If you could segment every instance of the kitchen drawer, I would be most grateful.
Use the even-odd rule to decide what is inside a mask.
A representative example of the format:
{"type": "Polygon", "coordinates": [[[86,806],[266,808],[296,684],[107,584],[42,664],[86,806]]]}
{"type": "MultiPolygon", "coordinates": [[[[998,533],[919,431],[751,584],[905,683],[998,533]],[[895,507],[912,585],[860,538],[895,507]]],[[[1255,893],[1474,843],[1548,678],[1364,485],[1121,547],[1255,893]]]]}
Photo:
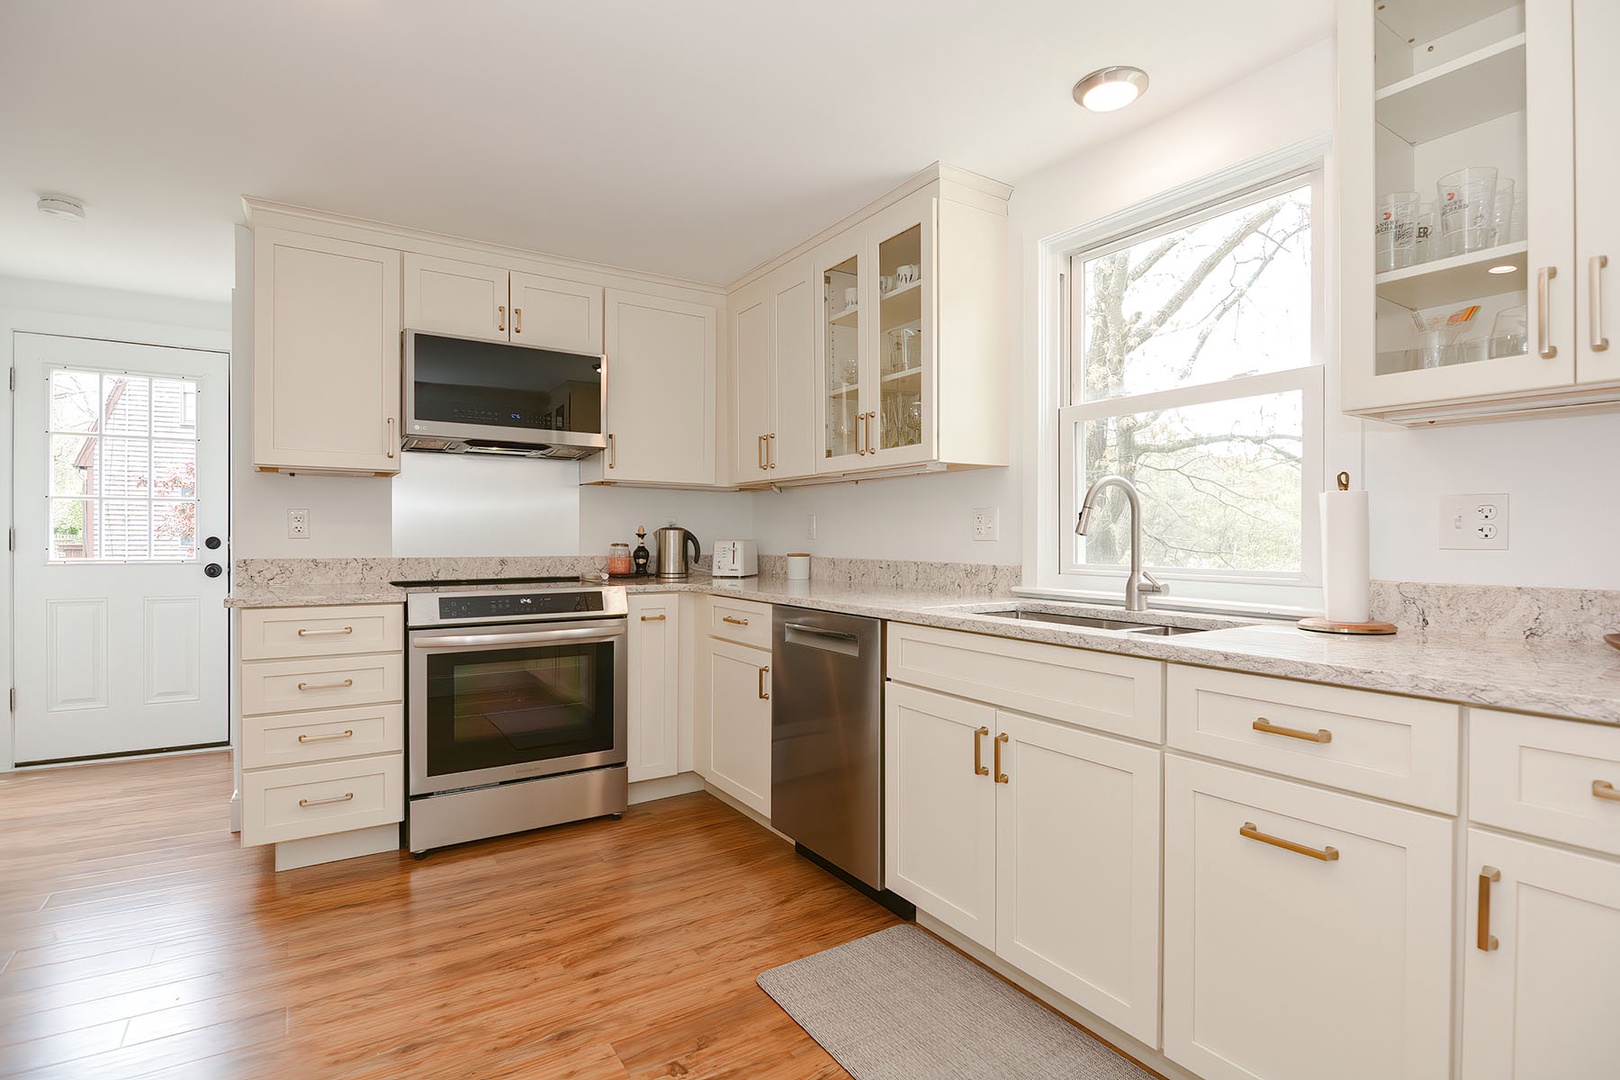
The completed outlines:
{"type": "Polygon", "coordinates": [[[351,708],[245,717],[242,726],[241,762],[244,769],[297,764],[403,751],[403,706],[397,703],[351,708]]]}
{"type": "Polygon", "coordinates": [[[400,650],[404,639],[402,606],[397,604],[363,605],[242,610],[240,625],[240,659],[251,660],[375,652],[400,650]]]}
{"type": "Polygon", "coordinates": [[[1162,740],[1163,664],[1157,661],[1067,647],[891,622],[888,633],[887,674],[890,679],[1027,713],[1155,743],[1162,740]]]}
{"type": "Polygon", "coordinates": [[[1170,664],[1167,679],[1167,744],[1180,749],[1333,787],[1452,814],[1458,812],[1459,707],[1392,695],[1170,664]]]}
{"type": "Polygon", "coordinates": [[[1480,709],[1470,709],[1470,816],[1474,821],[1620,856],[1620,764],[1620,728],[1480,709]]]}
{"type": "Polygon", "coordinates": [[[244,716],[343,707],[373,703],[399,702],[403,700],[403,658],[398,651],[392,653],[345,657],[245,662],[240,666],[242,711],[244,716]]]}
{"type": "Polygon", "coordinates": [[[242,772],[243,820],[242,841],[244,847],[344,832],[402,821],[404,808],[402,755],[395,753],[361,758],[242,772]]]}
{"type": "Polygon", "coordinates": [[[762,649],[771,649],[772,608],[768,604],[718,597],[714,597],[710,603],[708,632],[711,636],[762,649]]]}

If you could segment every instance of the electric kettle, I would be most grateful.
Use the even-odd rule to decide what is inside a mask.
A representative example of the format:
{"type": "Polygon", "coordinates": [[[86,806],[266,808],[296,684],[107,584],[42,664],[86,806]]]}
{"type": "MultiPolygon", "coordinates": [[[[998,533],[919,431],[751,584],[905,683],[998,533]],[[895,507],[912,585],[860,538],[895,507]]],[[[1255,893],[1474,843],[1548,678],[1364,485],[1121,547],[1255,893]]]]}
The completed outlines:
{"type": "Polygon", "coordinates": [[[700,558],[701,550],[697,537],[687,529],[672,525],[654,531],[658,558],[657,577],[665,579],[678,579],[686,577],[690,566],[700,558]],[[691,562],[686,559],[686,548],[689,543],[692,549],[691,562]]]}

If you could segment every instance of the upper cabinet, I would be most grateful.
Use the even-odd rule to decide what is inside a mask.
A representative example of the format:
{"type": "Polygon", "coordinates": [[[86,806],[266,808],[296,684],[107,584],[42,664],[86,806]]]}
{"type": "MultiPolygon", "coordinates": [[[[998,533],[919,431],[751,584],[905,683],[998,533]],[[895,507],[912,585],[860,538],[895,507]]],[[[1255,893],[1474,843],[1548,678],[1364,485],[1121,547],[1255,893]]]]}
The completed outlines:
{"type": "Polygon", "coordinates": [[[729,298],[730,352],[735,393],[735,445],[734,476],[739,484],[800,479],[814,474],[816,457],[816,418],[813,364],[813,322],[818,294],[810,258],[801,258],[744,287],[729,298]]]}
{"type": "Polygon", "coordinates": [[[263,226],[254,231],[253,445],[255,466],[261,470],[391,475],[399,471],[400,331],[400,253],[395,250],[263,226]]]}
{"type": "Polygon", "coordinates": [[[504,341],[582,353],[603,352],[603,289],[599,286],[416,253],[404,255],[404,321],[407,328],[487,340],[504,341]]]}
{"type": "Polygon", "coordinates": [[[1620,134],[1607,115],[1620,95],[1620,76],[1600,53],[1620,32],[1620,11],[1607,0],[1465,0],[1441,5],[1419,0],[1340,0],[1338,151],[1341,179],[1343,403],[1348,412],[1411,425],[1526,413],[1561,406],[1620,401],[1620,361],[1604,339],[1603,324],[1615,325],[1617,302],[1602,296],[1608,258],[1620,252],[1620,212],[1606,192],[1620,158],[1620,134]]]}

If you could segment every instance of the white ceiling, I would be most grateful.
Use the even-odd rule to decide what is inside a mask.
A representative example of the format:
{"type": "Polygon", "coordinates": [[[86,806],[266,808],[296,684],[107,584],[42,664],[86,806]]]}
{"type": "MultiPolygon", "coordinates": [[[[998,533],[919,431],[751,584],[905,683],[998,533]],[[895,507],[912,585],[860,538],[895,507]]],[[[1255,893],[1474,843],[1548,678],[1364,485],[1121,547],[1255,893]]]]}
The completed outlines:
{"type": "Polygon", "coordinates": [[[244,193],[340,213],[720,284],[815,233],[937,158],[1014,184],[1042,166],[1144,123],[1330,33],[1332,0],[1126,1],[823,0],[815,5],[753,0],[5,0],[0,6],[0,274],[225,299],[232,280],[232,232],[244,193]],[[1124,62],[1148,69],[1153,83],[1141,103],[1119,114],[1089,115],[1069,101],[1072,82],[1094,68],[1124,62]],[[41,192],[68,192],[86,202],[89,220],[76,224],[40,216],[33,203],[41,192]]]}

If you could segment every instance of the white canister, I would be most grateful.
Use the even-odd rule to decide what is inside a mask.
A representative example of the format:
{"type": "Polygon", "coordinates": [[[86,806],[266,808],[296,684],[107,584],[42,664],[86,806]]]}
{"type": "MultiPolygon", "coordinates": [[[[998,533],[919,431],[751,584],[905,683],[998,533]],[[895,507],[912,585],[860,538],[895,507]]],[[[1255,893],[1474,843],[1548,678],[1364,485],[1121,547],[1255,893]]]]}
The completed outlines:
{"type": "Polygon", "coordinates": [[[808,581],[810,576],[810,555],[806,553],[788,553],[786,557],[787,565],[787,581],[808,581]]]}

